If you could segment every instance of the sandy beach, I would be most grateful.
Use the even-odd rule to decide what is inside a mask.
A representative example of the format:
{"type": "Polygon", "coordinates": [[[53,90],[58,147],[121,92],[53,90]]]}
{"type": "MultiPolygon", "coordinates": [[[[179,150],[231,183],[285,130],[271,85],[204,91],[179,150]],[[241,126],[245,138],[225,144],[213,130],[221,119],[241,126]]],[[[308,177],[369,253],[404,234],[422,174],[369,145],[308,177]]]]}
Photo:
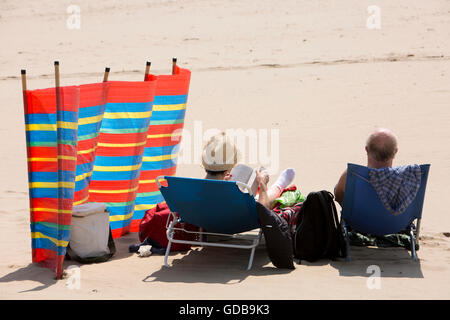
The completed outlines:
{"type": "MultiPolygon", "coordinates": [[[[393,2],[389,1],[282,1],[155,0],[151,1],[108,1],[104,0],[22,1],[2,0],[0,4],[0,37],[3,43],[0,57],[0,140],[0,299],[187,299],[397,299],[450,299],[450,210],[447,204],[450,176],[450,2],[445,0],[393,2]],[[31,263],[31,248],[26,149],[20,69],[26,69],[29,89],[53,87],[53,61],[60,60],[61,85],[83,84],[102,81],[104,67],[111,67],[110,80],[143,80],[146,61],[151,60],[153,74],[170,74],[172,57],[178,57],[179,65],[192,71],[185,123],[185,130],[192,135],[211,129],[241,129],[267,133],[269,151],[272,131],[276,133],[278,150],[267,164],[261,155],[252,165],[262,164],[272,168],[272,180],[286,167],[296,168],[295,184],[304,194],[323,189],[332,191],[347,163],[367,164],[364,146],[368,134],[377,127],[388,127],[398,136],[399,148],[394,165],[431,163],[423,211],[418,262],[411,261],[409,252],[401,248],[352,248],[353,260],[296,264],[296,270],[276,269],[271,263],[263,245],[257,248],[252,270],[245,270],[249,252],[244,250],[198,247],[185,254],[170,255],[171,268],[163,268],[163,256],[155,255],[143,258],[128,252],[128,246],[138,242],[137,233],[131,233],[116,240],[117,254],[107,263],[87,265],[66,261],[63,266],[80,265],[81,288],[69,289],[65,279],[56,282],[53,271],[31,263]],[[69,5],[80,7],[80,29],[70,29],[67,25],[69,5]],[[370,4],[380,7],[380,29],[370,29],[367,25],[370,4]],[[380,288],[370,290],[370,265],[378,265],[381,271],[380,288]]],[[[195,156],[195,142],[192,138],[192,155],[178,165],[177,176],[203,177],[204,172],[195,156]]],[[[242,155],[250,162],[248,149],[242,155]]]]}

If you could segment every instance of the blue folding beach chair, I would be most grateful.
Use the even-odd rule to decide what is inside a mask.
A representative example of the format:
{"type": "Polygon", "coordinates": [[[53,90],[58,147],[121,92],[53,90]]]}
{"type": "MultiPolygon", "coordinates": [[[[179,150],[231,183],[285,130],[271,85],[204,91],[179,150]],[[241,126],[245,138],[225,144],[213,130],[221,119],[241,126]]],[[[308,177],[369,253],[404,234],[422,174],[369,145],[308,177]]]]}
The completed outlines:
{"type": "Polygon", "coordinates": [[[156,178],[156,182],[173,216],[173,220],[167,228],[167,235],[169,242],[165,256],[164,265],[169,266],[167,261],[171,243],[181,243],[195,245],[251,249],[248,271],[251,268],[256,247],[259,243],[262,232],[258,219],[255,199],[247,185],[239,182],[187,178],[167,176],[160,176],[156,178]],[[175,230],[183,230],[183,232],[193,232],[174,227],[178,222],[185,222],[201,228],[206,231],[194,232],[198,234],[199,241],[191,241],[174,239],[175,230]],[[247,244],[237,244],[202,241],[202,236],[210,234],[245,240],[247,244]],[[260,229],[257,235],[253,234],[240,235],[238,234],[256,229],[260,229]],[[161,185],[160,180],[167,180],[167,187],[161,185]],[[240,187],[249,192],[241,192],[240,187]]]}
{"type": "Polygon", "coordinates": [[[378,236],[397,233],[405,230],[409,230],[411,242],[411,255],[413,260],[417,260],[415,245],[418,241],[419,237],[420,225],[425,192],[430,164],[421,165],[421,185],[414,200],[404,212],[398,215],[393,215],[384,207],[375,190],[369,181],[369,168],[367,167],[349,163],[347,169],[347,173],[344,197],[341,215],[341,224],[346,241],[347,251],[347,260],[350,260],[350,249],[349,242],[348,227],[355,231],[378,236]],[[413,223],[417,220],[416,224],[413,223]]]}

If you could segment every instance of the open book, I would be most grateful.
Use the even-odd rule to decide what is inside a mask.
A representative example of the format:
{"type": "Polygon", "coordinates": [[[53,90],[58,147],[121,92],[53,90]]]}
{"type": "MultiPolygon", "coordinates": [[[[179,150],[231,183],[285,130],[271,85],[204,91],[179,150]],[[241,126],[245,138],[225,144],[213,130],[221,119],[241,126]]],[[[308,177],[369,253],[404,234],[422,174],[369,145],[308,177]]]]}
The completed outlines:
{"type": "MultiPolygon", "coordinates": [[[[250,167],[243,164],[238,164],[231,170],[230,174],[231,176],[230,181],[238,181],[248,185],[254,196],[255,196],[258,188],[258,185],[256,181],[256,169],[254,169],[250,167]]],[[[247,192],[247,190],[243,190],[241,191],[247,192]]]]}

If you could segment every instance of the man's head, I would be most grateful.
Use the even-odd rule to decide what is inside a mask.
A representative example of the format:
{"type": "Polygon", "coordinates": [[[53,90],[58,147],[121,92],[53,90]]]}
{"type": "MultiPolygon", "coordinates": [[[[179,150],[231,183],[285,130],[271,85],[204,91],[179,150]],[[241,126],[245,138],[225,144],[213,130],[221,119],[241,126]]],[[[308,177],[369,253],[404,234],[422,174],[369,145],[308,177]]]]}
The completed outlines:
{"type": "Polygon", "coordinates": [[[390,130],[383,128],[377,129],[368,137],[365,148],[367,153],[368,159],[368,166],[375,168],[390,167],[392,166],[392,162],[398,150],[397,144],[397,140],[395,136],[390,130]]]}
{"type": "Polygon", "coordinates": [[[210,179],[223,180],[224,178],[231,170],[237,163],[237,149],[230,139],[223,132],[212,137],[205,146],[203,150],[202,157],[202,164],[207,174],[207,178],[210,179]]]}

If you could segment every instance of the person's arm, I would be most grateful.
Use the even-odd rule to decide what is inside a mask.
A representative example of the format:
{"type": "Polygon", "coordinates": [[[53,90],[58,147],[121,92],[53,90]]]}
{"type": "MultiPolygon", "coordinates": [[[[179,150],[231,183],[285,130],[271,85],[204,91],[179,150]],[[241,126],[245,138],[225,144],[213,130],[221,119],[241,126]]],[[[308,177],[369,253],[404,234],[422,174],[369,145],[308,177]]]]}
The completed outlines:
{"type": "Polygon", "coordinates": [[[258,169],[256,172],[256,180],[259,186],[259,195],[258,202],[270,209],[271,204],[267,192],[268,188],[267,185],[268,180],[267,178],[267,174],[263,174],[258,169]]]}
{"type": "Polygon", "coordinates": [[[342,208],[342,203],[344,198],[344,194],[346,181],[347,170],[345,170],[341,176],[339,180],[334,189],[334,193],[335,199],[341,206],[342,208]]]}

